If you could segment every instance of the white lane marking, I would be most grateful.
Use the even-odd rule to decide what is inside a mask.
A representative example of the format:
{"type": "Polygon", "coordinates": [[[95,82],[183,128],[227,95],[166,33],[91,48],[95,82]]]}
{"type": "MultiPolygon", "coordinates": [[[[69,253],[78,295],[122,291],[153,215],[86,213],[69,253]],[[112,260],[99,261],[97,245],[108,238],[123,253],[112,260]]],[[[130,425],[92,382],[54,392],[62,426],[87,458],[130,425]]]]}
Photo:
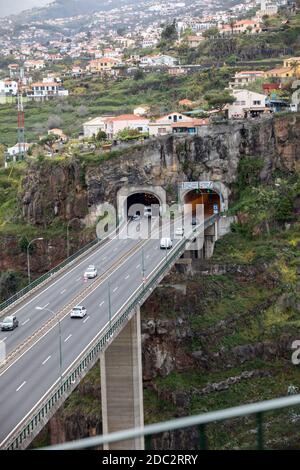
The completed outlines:
{"type": "Polygon", "coordinates": [[[29,318],[25,320],[21,325],[24,325],[30,321],[30,318],[29,318]]]}
{"type": "Polygon", "coordinates": [[[106,256],[101,259],[104,261],[108,258],[106,256]]]}
{"type": "MultiPolygon", "coordinates": [[[[22,353],[2,372],[0,372],[0,377],[6,373],[8,369],[12,367],[26,354],[40,341],[55,328],[56,325],[53,325],[35,342],[26,350],[22,353]]],[[[137,254],[134,252],[129,255],[129,257],[122,261],[115,270],[114,270],[108,275],[108,279],[122,266],[131,258],[137,254]]],[[[18,424],[5,439],[0,443],[0,448],[2,445],[15,430],[18,426],[18,424]]],[[[102,285],[102,283],[97,286],[88,294],[81,300],[83,300],[93,293],[97,288],[102,285]]],[[[149,278],[153,272],[159,267],[161,263],[166,262],[162,259],[149,275],[149,278]]],[[[61,321],[68,317],[69,313],[66,313],[64,317],[61,320],[61,321]]],[[[146,244],[150,242],[152,240],[147,240],[146,244]]],[[[171,251],[176,245],[174,244],[171,251]]],[[[44,290],[48,290],[50,286],[44,290]]],[[[122,307],[126,304],[126,300],[122,307]]],[[[70,272],[74,270],[74,267],[70,272]]],[[[57,283],[57,280],[53,285],[57,283]]],[[[25,416],[27,417],[30,413],[25,416]]],[[[142,287],[140,285],[138,288],[142,287]]],[[[31,302],[29,300],[28,304],[31,302]]],[[[42,397],[46,396],[47,392],[46,394],[42,397]]],[[[61,277],[65,277],[65,275],[61,277]]],[[[57,383],[58,381],[54,382],[57,383]]],[[[114,316],[115,317],[116,313],[114,316]]]]}
{"type": "Polygon", "coordinates": [[[66,342],[72,337],[72,334],[71,334],[63,341],[66,342]]]}
{"type": "MultiPolygon", "coordinates": [[[[105,244],[103,246],[99,246],[99,249],[97,250],[85,259],[84,259],[78,264],[61,276],[38,294],[31,299],[21,307],[15,311],[15,313],[19,312],[21,310],[32,302],[47,291],[52,287],[58,283],[63,279],[70,274],[80,266],[85,263],[91,258],[94,257],[99,254],[102,250],[107,248],[107,246],[111,244],[118,236],[126,230],[128,224],[125,224],[123,228],[120,230],[119,234],[117,234],[112,238],[105,244]]],[[[42,309],[46,308],[49,304],[48,302],[42,309]]]]}
{"type": "Polygon", "coordinates": [[[26,383],[26,381],[24,381],[16,390],[17,393],[26,383]]]}
{"type": "MultiPolygon", "coordinates": [[[[19,426],[22,421],[32,414],[33,410],[41,403],[48,394],[50,390],[54,389],[55,385],[59,383],[60,379],[59,377],[45,393],[40,399],[21,421],[15,427],[4,440],[0,444],[0,448],[6,442],[19,426]]],[[[116,317],[129,300],[134,296],[142,284],[140,284],[137,288],[120,308],[113,316],[112,321],[116,317]]],[[[9,369],[29,351],[33,346],[37,344],[36,342],[27,350],[23,353],[4,371],[0,373],[0,377],[9,369]]],[[[86,347],[83,352],[87,351],[90,346],[95,340],[95,338],[105,330],[106,324],[102,329],[90,342],[86,347]]],[[[69,366],[64,372],[68,372],[72,367],[78,359],[78,355],[77,357],[69,366]]],[[[151,276],[164,260],[160,260],[159,264],[155,267],[149,275],[149,277],[151,276]]],[[[53,325],[47,332],[48,333],[43,334],[39,341],[49,333],[54,327],[53,325]]],[[[68,316],[67,313],[64,318],[68,316]]],[[[123,265],[124,263],[120,264],[123,265]]]]}
{"type": "Polygon", "coordinates": [[[125,278],[126,280],[129,279],[130,275],[128,273],[125,278]]]}
{"type": "Polygon", "coordinates": [[[118,288],[118,286],[116,286],[113,290],[114,293],[118,288]]]}
{"type": "Polygon", "coordinates": [[[44,309],[49,306],[49,303],[48,303],[42,307],[39,308],[44,309]]]}
{"type": "Polygon", "coordinates": [[[158,250],[158,246],[154,248],[156,249],[154,250],[158,250]]]}
{"type": "Polygon", "coordinates": [[[140,265],[139,263],[136,267],[137,270],[140,266],[140,265]]]}
{"type": "Polygon", "coordinates": [[[42,363],[42,365],[46,364],[51,357],[51,355],[49,355],[42,363]]]}
{"type": "Polygon", "coordinates": [[[99,305],[100,308],[105,302],[106,301],[102,301],[99,305]]]}
{"type": "Polygon", "coordinates": [[[66,292],[66,289],[63,289],[60,293],[62,294],[66,292]]]}
{"type": "Polygon", "coordinates": [[[89,320],[90,316],[87,316],[83,321],[83,323],[85,323],[89,320]]]}
{"type": "Polygon", "coordinates": [[[151,255],[147,255],[146,258],[149,258],[150,256],[151,255]]]}
{"type": "Polygon", "coordinates": [[[4,341],[8,338],[6,337],[1,340],[4,341]]]}
{"type": "Polygon", "coordinates": [[[81,280],[81,277],[78,277],[76,280],[77,282],[81,280]]]}

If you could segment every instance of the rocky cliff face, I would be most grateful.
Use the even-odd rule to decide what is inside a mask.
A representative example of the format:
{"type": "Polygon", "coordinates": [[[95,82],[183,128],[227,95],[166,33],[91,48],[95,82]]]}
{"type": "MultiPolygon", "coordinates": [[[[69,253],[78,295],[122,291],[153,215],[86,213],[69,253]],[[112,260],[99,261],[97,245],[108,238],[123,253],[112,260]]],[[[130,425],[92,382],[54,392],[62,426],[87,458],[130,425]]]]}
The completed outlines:
{"type": "Polygon", "coordinates": [[[116,204],[116,193],[125,185],[156,185],[163,186],[170,202],[177,193],[177,186],[181,181],[206,180],[222,181],[228,188],[236,180],[239,159],[244,155],[264,157],[264,167],[260,176],[266,180],[274,170],[294,171],[299,169],[299,149],[300,115],[296,114],[278,118],[273,118],[260,122],[234,123],[210,126],[201,129],[200,135],[192,137],[168,136],[152,140],[140,147],[126,150],[123,156],[111,158],[98,164],[83,164],[76,160],[69,162],[57,162],[31,165],[23,182],[21,202],[24,219],[33,225],[47,224],[56,217],[66,220],[76,217],[85,217],[90,207],[105,201],[116,204]]]}

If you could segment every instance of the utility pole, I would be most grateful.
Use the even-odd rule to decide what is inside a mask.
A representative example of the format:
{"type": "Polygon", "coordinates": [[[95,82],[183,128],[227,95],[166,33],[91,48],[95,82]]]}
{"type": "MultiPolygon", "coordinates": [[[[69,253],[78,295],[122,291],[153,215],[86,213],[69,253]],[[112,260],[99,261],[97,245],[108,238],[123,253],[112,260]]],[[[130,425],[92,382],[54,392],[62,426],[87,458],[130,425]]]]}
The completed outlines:
{"type": "Polygon", "coordinates": [[[22,91],[23,82],[24,74],[24,69],[20,68],[18,84],[17,102],[18,116],[18,156],[21,160],[25,159],[26,154],[25,143],[25,122],[23,102],[22,91]]]}

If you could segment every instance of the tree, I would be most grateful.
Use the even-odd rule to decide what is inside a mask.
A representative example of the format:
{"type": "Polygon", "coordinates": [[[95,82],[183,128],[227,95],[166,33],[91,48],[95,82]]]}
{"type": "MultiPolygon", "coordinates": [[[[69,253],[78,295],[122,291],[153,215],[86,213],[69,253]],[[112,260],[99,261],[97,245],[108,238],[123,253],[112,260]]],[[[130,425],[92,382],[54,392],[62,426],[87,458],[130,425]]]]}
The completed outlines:
{"type": "Polygon", "coordinates": [[[54,128],[58,128],[60,127],[62,123],[62,119],[57,115],[50,115],[47,122],[47,126],[49,130],[54,128]]]}
{"type": "Polygon", "coordinates": [[[88,113],[88,109],[85,105],[81,105],[81,107],[80,105],[77,111],[78,116],[83,117],[87,115],[88,113]]]}
{"type": "Polygon", "coordinates": [[[133,78],[135,81],[144,79],[145,75],[143,71],[139,68],[134,72],[133,78]]]}
{"type": "Polygon", "coordinates": [[[166,25],[165,26],[161,34],[161,37],[162,41],[171,42],[173,42],[178,39],[178,35],[176,25],[176,21],[174,20],[173,22],[166,25]]]}
{"type": "Polygon", "coordinates": [[[202,33],[203,37],[207,39],[213,38],[219,35],[219,31],[217,27],[213,27],[206,30],[202,33]]]}
{"type": "Polygon", "coordinates": [[[226,104],[230,104],[234,103],[236,99],[226,90],[223,91],[213,90],[211,92],[207,93],[204,97],[210,107],[215,108],[220,112],[226,104]]]}
{"type": "Polygon", "coordinates": [[[107,139],[107,135],[104,131],[100,130],[99,130],[95,138],[98,141],[102,141],[107,139]]]}

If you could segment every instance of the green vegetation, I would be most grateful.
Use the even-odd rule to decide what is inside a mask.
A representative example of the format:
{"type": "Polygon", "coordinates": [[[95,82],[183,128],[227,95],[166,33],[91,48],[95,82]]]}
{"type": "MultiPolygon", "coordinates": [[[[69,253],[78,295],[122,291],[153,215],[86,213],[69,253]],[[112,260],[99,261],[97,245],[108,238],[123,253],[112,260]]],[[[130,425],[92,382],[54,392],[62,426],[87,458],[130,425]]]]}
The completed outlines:
{"type": "MultiPolygon", "coordinates": [[[[104,81],[97,77],[91,77],[83,79],[73,79],[65,80],[64,86],[70,90],[70,96],[62,100],[58,100],[39,102],[29,102],[25,103],[26,137],[28,142],[38,141],[39,137],[45,135],[50,128],[61,127],[68,136],[77,137],[82,128],[82,124],[89,117],[114,114],[131,113],[134,107],[142,103],[150,105],[154,114],[160,115],[178,108],[178,101],[185,97],[204,103],[203,95],[213,89],[222,91],[227,84],[233,72],[229,67],[217,69],[212,68],[207,71],[183,77],[172,77],[165,73],[150,74],[142,77],[121,79],[114,81],[104,81]]],[[[8,146],[15,145],[17,138],[17,114],[16,103],[0,105],[0,143],[8,146]]]]}

